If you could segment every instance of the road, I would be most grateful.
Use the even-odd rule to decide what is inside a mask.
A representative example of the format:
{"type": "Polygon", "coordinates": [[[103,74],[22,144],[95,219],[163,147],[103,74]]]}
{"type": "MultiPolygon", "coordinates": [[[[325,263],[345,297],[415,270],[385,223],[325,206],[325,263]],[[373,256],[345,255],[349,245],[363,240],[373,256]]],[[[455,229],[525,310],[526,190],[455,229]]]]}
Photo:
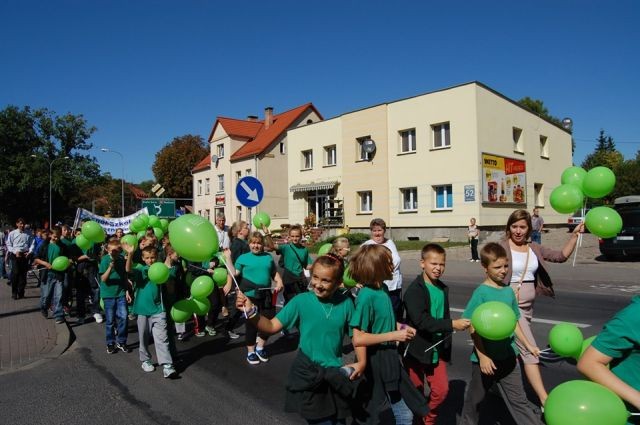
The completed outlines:
{"type": "MultiPolygon", "coordinates": [[[[242,339],[230,342],[221,336],[197,338],[178,343],[180,378],[175,380],[163,380],[160,369],[148,375],[141,371],[137,356],[137,335],[133,328],[128,340],[135,352],[110,355],[105,352],[103,324],[89,323],[73,328],[77,339],[67,352],[56,360],[0,376],[0,409],[3,423],[49,424],[53,423],[82,424],[132,423],[141,424],[196,424],[215,423],[238,424],[303,424],[299,417],[282,412],[286,376],[297,346],[296,339],[273,338],[269,347],[271,362],[255,366],[247,365],[242,339]]],[[[618,267],[614,264],[577,264],[575,268],[568,263],[549,267],[557,289],[557,299],[539,299],[536,305],[534,332],[540,347],[546,346],[548,332],[556,321],[567,321],[580,324],[586,337],[596,334],[612,315],[627,304],[632,295],[640,293],[637,277],[638,267],[618,267]]],[[[469,354],[471,349],[468,333],[458,333],[453,336],[453,364],[449,370],[451,389],[439,423],[455,425],[456,417],[461,409],[465,385],[470,376],[469,354]]],[[[451,305],[457,318],[473,290],[482,279],[482,271],[479,264],[455,260],[449,262],[444,280],[450,287],[451,305]]],[[[566,361],[543,364],[542,374],[549,390],[561,382],[579,377],[573,364],[566,361]]],[[[416,253],[405,253],[402,268],[407,286],[419,271],[416,253]]],[[[496,417],[487,416],[482,423],[496,423],[496,417]]],[[[508,418],[501,418],[500,424],[511,424],[508,418]]]]}

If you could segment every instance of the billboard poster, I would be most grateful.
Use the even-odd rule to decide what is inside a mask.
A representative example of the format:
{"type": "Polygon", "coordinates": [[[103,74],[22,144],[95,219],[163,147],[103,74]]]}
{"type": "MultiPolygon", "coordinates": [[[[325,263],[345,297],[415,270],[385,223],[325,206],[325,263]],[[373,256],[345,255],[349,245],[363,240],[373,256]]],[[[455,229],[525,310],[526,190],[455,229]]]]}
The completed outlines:
{"type": "Polygon", "coordinates": [[[483,203],[493,204],[497,205],[504,204],[526,204],[526,162],[521,160],[513,159],[500,156],[482,153],[482,199],[483,203]]]}

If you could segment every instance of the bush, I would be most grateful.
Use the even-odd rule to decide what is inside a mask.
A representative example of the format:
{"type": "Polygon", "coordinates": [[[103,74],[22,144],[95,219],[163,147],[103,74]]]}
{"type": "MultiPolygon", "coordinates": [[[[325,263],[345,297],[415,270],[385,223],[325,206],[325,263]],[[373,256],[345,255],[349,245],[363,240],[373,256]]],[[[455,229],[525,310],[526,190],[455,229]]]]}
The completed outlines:
{"type": "Polygon", "coordinates": [[[351,246],[358,246],[365,242],[366,240],[370,239],[370,235],[363,233],[350,233],[342,235],[333,236],[318,242],[309,248],[310,252],[316,253],[322,245],[329,243],[333,243],[334,240],[339,237],[344,237],[348,239],[351,246]]]}

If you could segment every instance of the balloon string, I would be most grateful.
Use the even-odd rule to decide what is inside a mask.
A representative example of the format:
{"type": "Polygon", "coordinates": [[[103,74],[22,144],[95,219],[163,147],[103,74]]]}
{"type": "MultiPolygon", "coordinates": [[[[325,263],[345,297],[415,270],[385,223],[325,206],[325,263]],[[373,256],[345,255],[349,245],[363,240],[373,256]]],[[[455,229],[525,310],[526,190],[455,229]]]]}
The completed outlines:
{"type": "MultiPolygon", "coordinates": [[[[234,283],[237,291],[240,291],[240,289],[236,279],[234,275],[229,267],[226,262],[227,261],[221,261],[221,262],[225,267],[228,271],[228,274],[231,276],[234,283]]],[[[200,270],[208,272],[208,270],[188,263],[188,267],[191,267],[200,270]]],[[[247,318],[247,314],[246,307],[243,306],[243,310],[245,318],[247,318]]],[[[269,289],[271,288],[266,288],[269,289]]]]}
{"type": "MultiPolygon", "coordinates": [[[[424,350],[425,353],[431,350],[443,342],[447,339],[453,336],[454,332],[455,334],[457,332],[455,330],[436,343],[424,350]]],[[[404,351],[403,356],[404,357],[406,357],[410,343],[408,343],[404,351]]]]}
{"type": "Polygon", "coordinates": [[[640,416],[640,412],[638,413],[633,413],[629,412],[629,416],[640,416]]]}

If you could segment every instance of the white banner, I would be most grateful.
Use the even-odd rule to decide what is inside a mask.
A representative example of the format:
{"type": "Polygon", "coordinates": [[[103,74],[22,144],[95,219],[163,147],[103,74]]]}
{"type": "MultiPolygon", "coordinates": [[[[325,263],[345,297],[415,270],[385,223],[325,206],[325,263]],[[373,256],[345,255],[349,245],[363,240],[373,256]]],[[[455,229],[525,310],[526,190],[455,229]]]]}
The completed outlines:
{"type": "Polygon", "coordinates": [[[124,233],[129,233],[129,227],[134,218],[143,214],[149,214],[146,207],[131,215],[124,217],[106,217],[94,214],[87,210],[86,209],[78,208],[74,225],[74,229],[79,227],[83,221],[88,220],[94,221],[100,224],[105,231],[107,235],[113,235],[118,228],[123,229],[124,233]]]}

